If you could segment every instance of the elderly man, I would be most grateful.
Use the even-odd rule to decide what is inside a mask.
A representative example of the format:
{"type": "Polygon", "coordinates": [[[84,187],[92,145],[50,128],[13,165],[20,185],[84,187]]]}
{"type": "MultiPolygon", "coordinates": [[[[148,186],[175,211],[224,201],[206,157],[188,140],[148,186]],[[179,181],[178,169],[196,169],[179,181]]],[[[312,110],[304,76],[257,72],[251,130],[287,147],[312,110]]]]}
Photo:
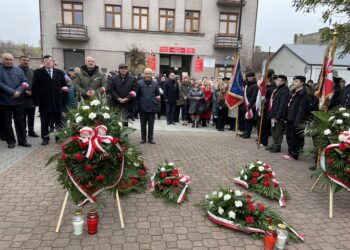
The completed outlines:
{"type": "Polygon", "coordinates": [[[98,66],[97,66],[94,58],[90,56],[88,56],[85,60],[85,65],[82,66],[74,81],[75,87],[77,91],[78,92],[79,92],[82,98],[87,99],[96,96],[96,91],[100,91],[102,93],[106,92],[107,82],[105,74],[101,73],[98,66]]]}
{"type": "Polygon", "coordinates": [[[3,67],[0,68],[0,112],[2,115],[2,129],[4,134],[2,135],[7,142],[9,148],[14,148],[16,142],[12,126],[12,116],[14,119],[15,127],[19,146],[30,147],[32,145],[28,143],[26,139],[26,135],[24,119],[23,96],[26,90],[29,86],[27,82],[26,76],[22,70],[13,66],[13,56],[8,53],[4,53],[2,56],[3,67]]]}
{"type": "Polygon", "coordinates": [[[158,83],[152,79],[152,71],[149,67],[144,70],[144,78],[138,81],[139,86],[137,91],[139,111],[140,111],[141,135],[141,144],[144,144],[146,142],[147,132],[147,123],[148,125],[148,142],[151,144],[155,144],[153,139],[154,125],[155,115],[158,109],[158,104],[160,100],[160,93],[158,83]]]}

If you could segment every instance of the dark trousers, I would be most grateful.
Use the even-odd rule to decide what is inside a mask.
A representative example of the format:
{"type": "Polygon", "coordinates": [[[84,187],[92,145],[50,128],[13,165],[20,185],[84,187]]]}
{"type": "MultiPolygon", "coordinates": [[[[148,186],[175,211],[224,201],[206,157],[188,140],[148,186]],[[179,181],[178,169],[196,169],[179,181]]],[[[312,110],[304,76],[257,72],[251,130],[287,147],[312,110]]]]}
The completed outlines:
{"type": "Polygon", "coordinates": [[[228,117],[229,126],[230,130],[235,130],[236,128],[235,129],[236,125],[236,118],[230,117],[228,117]]]}
{"type": "Polygon", "coordinates": [[[240,126],[238,126],[240,131],[244,131],[245,127],[245,111],[240,109],[239,110],[239,115],[238,120],[239,118],[238,125],[240,126]]]}
{"type": "Polygon", "coordinates": [[[268,139],[271,135],[271,119],[267,118],[266,115],[264,115],[262,123],[261,134],[261,143],[266,146],[268,145],[268,139]]]}
{"type": "Polygon", "coordinates": [[[185,104],[187,105],[181,105],[181,113],[182,121],[187,121],[188,123],[190,119],[189,118],[188,109],[189,111],[189,105],[185,104]]]}
{"type": "Polygon", "coordinates": [[[301,142],[303,142],[304,138],[303,130],[298,128],[295,128],[294,126],[294,122],[287,122],[286,128],[286,132],[288,148],[288,152],[293,158],[298,159],[301,142]]]}
{"type": "Polygon", "coordinates": [[[16,142],[12,126],[12,117],[14,120],[17,137],[17,140],[19,144],[27,143],[26,139],[26,135],[24,119],[24,111],[23,107],[18,105],[12,106],[2,106],[1,104],[0,109],[0,113],[2,113],[3,119],[3,124],[2,126],[4,134],[3,136],[5,140],[6,140],[8,144],[15,144],[16,142]]]}
{"type": "Polygon", "coordinates": [[[174,121],[175,113],[176,105],[177,104],[173,103],[166,102],[166,114],[167,122],[173,123],[174,121]]]}
{"type": "Polygon", "coordinates": [[[271,130],[273,141],[273,145],[279,149],[281,148],[281,146],[283,139],[284,127],[284,123],[282,122],[276,122],[271,126],[271,130]]]}
{"type": "Polygon", "coordinates": [[[34,133],[34,127],[35,107],[31,108],[24,108],[24,114],[25,124],[27,127],[28,134],[29,133],[34,133]]]}
{"type": "Polygon", "coordinates": [[[181,107],[180,105],[176,105],[175,112],[174,120],[175,122],[179,122],[179,119],[181,107]]]}
{"type": "Polygon", "coordinates": [[[5,130],[4,126],[5,122],[4,117],[4,113],[3,109],[0,108],[0,138],[3,140],[5,140],[5,130]]]}
{"type": "Polygon", "coordinates": [[[228,112],[227,108],[218,108],[218,115],[217,120],[216,127],[219,131],[223,131],[225,126],[225,118],[227,115],[227,110],[228,112]]]}
{"type": "Polygon", "coordinates": [[[47,140],[51,139],[50,138],[49,133],[49,128],[50,122],[53,122],[55,125],[57,130],[58,129],[61,127],[62,123],[62,116],[61,112],[54,112],[50,113],[42,112],[40,113],[41,127],[41,138],[47,140]]]}
{"type": "Polygon", "coordinates": [[[141,137],[143,141],[146,141],[147,133],[147,124],[148,126],[148,141],[149,141],[153,140],[154,126],[155,117],[155,113],[141,112],[140,113],[141,132],[141,137]]]}

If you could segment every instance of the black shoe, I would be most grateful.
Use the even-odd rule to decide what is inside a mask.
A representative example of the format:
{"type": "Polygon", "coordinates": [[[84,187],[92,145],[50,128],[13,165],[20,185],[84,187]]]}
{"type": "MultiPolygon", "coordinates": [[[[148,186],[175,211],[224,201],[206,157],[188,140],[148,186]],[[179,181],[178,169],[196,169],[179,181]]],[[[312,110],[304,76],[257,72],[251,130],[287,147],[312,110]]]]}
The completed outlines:
{"type": "Polygon", "coordinates": [[[266,146],[265,149],[268,150],[272,150],[273,149],[273,145],[269,145],[271,146],[266,146]]]}
{"type": "Polygon", "coordinates": [[[245,135],[242,136],[242,138],[247,139],[251,138],[250,137],[250,135],[243,134],[245,135]]]}
{"type": "Polygon", "coordinates": [[[192,128],[196,127],[195,126],[195,123],[192,123],[192,128]]]}
{"type": "Polygon", "coordinates": [[[167,122],[167,125],[171,125],[171,123],[169,122],[167,122]]]}
{"type": "Polygon", "coordinates": [[[196,124],[196,128],[199,128],[199,126],[200,125],[196,124]]]}
{"type": "Polygon", "coordinates": [[[276,147],[274,147],[269,151],[272,153],[276,153],[281,152],[281,149],[276,147]]]}
{"type": "Polygon", "coordinates": [[[30,133],[29,131],[28,136],[33,137],[39,137],[38,133],[37,135],[34,131],[31,132],[30,133]]]}
{"type": "Polygon", "coordinates": [[[147,142],[145,140],[141,140],[140,143],[141,144],[145,144],[147,142]]]}
{"type": "Polygon", "coordinates": [[[155,144],[155,141],[153,140],[149,140],[148,143],[153,144],[155,144]]]}
{"type": "Polygon", "coordinates": [[[49,144],[49,140],[45,139],[44,139],[41,144],[41,145],[45,145],[49,144]]]}
{"type": "Polygon", "coordinates": [[[229,128],[228,131],[233,131],[233,128],[229,128]]]}
{"type": "Polygon", "coordinates": [[[176,125],[175,122],[170,123],[173,125],[176,125]]]}
{"type": "Polygon", "coordinates": [[[315,171],[316,170],[316,166],[314,165],[312,166],[311,167],[310,165],[309,170],[315,171]]]}
{"type": "Polygon", "coordinates": [[[29,142],[26,142],[22,143],[18,143],[19,146],[27,147],[31,147],[31,144],[27,143],[29,142]]]}
{"type": "Polygon", "coordinates": [[[8,146],[8,148],[13,149],[11,148],[15,148],[15,144],[13,143],[9,143],[8,146]]]}
{"type": "Polygon", "coordinates": [[[223,129],[219,129],[217,130],[223,132],[225,130],[223,129]]]}

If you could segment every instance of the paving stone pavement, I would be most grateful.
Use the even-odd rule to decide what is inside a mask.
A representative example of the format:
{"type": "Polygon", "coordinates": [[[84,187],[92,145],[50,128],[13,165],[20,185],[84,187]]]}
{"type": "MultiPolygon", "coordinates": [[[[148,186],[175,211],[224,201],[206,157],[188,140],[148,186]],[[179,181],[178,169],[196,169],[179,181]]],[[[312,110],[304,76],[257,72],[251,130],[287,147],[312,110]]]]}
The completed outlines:
{"type": "MultiPolygon", "coordinates": [[[[18,161],[10,168],[0,174],[0,249],[124,249],[248,249],[246,250],[263,249],[263,241],[252,239],[249,235],[219,226],[211,222],[196,205],[205,195],[221,186],[233,186],[233,178],[243,165],[256,160],[262,160],[273,166],[280,181],[288,190],[291,196],[286,208],[279,208],[277,202],[260,199],[280,212],[288,222],[305,235],[305,244],[290,244],[287,249],[350,249],[350,197],[348,193],[340,192],[335,195],[334,219],[328,219],[328,191],[318,189],[314,192],[309,191],[313,183],[310,177],[309,167],[311,160],[303,156],[300,161],[285,161],[281,159],[282,154],[269,154],[262,148],[258,151],[254,139],[247,140],[233,137],[231,132],[215,133],[157,131],[155,135],[156,145],[146,144],[140,146],[151,173],[165,158],[176,163],[192,178],[190,200],[180,206],[168,206],[160,199],[156,199],[150,192],[128,194],[121,197],[126,229],[120,229],[118,213],[114,201],[111,197],[106,197],[106,207],[99,210],[101,217],[98,235],[89,235],[85,232],[83,236],[74,236],[72,232],[71,214],[76,208],[69,199],[60,232],[55,234],[55,229],[64,196],[64,191],[57,182],[54,165],[44,166],[50,156],[58,150],[58,145],[53,143],[48,146],[35,148],[33,152],[18,161]]],[[[136,144],[139,140],[138,130],[129,137],[136,144]]],[[[85,215],[90,205],[82,209],[85,215]]]]}

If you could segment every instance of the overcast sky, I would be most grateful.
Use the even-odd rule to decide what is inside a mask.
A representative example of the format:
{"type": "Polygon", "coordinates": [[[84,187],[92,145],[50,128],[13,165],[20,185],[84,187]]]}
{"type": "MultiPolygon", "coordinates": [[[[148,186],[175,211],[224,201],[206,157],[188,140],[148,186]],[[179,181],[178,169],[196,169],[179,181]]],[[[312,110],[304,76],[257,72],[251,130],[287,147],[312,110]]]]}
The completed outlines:
{"type": "MultiPolygon", "coordinates": [[[[295,10],[292,6],[292,0],[259,0],[259,4],[256,39],[256,45],[261,45],[263,50],[267,51],[270,45],[272,51],[276,51],[283,43],[293,43],[293,36],[297,33],[304,33],[304,34],[316,32],[320,28],[326,26],[321,20],[321,9],[315,13],[311,14],[295,13],[295,10]]],[[[0,0],[0,4],[2,12],[0,15],[0,40],[11,40],[17,42],[25,42],[34,45],[39,45],[40,34],[39,13],[39,8],[38,4],[39,0],[0,0]]]]}

